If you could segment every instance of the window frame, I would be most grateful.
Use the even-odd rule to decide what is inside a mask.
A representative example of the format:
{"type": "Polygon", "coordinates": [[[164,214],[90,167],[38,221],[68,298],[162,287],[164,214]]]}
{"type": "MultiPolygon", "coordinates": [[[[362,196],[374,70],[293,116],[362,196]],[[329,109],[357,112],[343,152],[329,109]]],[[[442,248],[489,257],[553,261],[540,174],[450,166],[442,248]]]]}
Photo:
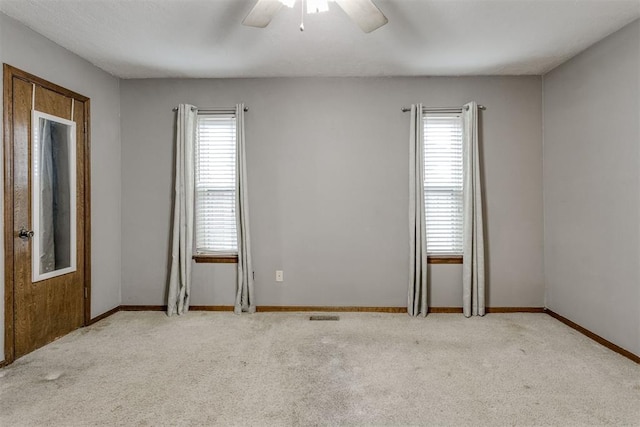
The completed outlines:
{"type": "MultiPolygon", "coordinates": [[[[433,254],[429,253],[427,248],[427,264],[463,264],[463,254],[433,254]]],[[[422,125],[424,130],[426,117],[429,116],[456,116],[460,117],[461,125],[461,132],[464,133],[464,127],[462,121],[462,116],[461,112],[445,112],[433,111],[435,112],[423,111],[422,118],[423,121],[422,125]]],[[[423,136],[423,150],[426,151],[426,133],[423,136]]],[[[425,196],[425,237],[426,235],[426,210],[426,194],[425,196]]],[[[426,169],[422,171],[426,178],[426,169]]],[[[463,163],[464,161],[463,152],[462,155],[461,153],[463,163]]],[[[463,208],[464,201],[463,199],[461,205],[463,208]]],[[[464,193],[464,180],[463,182],[463,195],[464,193]]],[[[426,193],[426,188],[423,188],[424,193],[426,193]]],[[[426,154],[424,154],[425,158],[426,163],[426,154]]]]}
{"type": "MultiPolygon", "coordinates": [[[[197,193],[197,180],[194,184],[194,212],[194,227],[193,250],[192,259],[197,263],[238,263],[238,253],[237,242],[235,252],[217,252],[213,251],[209,252],[197,252],[197,223],[196,219],[197,215],[197,206],[196,201],[197,193]]],[[[232,117],[237,124],[237,118],[234,112],[204,112],[202,113],[198,113],[196,121],[196,138],[198,138],[197,130],[199,126],[200,117],[210,117],[215,116],[232,117]]],[[[198,160],[197,151],[199,142],[197,139],[194,149],[194,172],[197,165],[198,160]]],[[[235,141],[237,149],[237,138],[235,141]]],[[[196,180],[195,173],[194,174],[194,181],[196,180]]],[[[237,200],[237,189],[235,195],[237,200]]]]}

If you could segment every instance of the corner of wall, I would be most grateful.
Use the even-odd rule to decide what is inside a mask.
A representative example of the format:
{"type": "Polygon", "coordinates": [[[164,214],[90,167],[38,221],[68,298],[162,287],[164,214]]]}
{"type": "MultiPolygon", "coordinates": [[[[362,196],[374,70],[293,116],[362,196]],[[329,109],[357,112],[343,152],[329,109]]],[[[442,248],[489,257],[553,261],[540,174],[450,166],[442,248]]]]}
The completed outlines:
{"type": "Polygon", "coordinates": [[[545,78],[546,74],[541,74],[541,123],[542,129],[541,134],[542,138],[541,142],[542,150],[542,215],[542,222],[543,234],[542,238],[543,244],[543,252],[542,259],[543,269],[544,291],[543,299],[544,307],[548,309],[549,295],[547,274],[546,267],[546,235],[545,192],[545,78]]]}
{"type": "Polygon", "coordinates": [[[123,145],[122,136],[123,135],[122,128],[122,118],[121,114],[122,108],[122,92],[121,88],[123,79],[117,78],[118,104],[118,130],[119,152],[120,178],[119,201],[119,205],[118,209],[120,217],[120,241],[119,264],[120,268],[119,275],[119,285],[117,299],[119,306],[122,305],[123,283],[122,255],[123,251],[123,247],[122,230],[123,232],[122,221],[123,216],[122,207],[122,201],[123,187],[122,170],[123,166],[122,161],[122,149],[123,145]]]}

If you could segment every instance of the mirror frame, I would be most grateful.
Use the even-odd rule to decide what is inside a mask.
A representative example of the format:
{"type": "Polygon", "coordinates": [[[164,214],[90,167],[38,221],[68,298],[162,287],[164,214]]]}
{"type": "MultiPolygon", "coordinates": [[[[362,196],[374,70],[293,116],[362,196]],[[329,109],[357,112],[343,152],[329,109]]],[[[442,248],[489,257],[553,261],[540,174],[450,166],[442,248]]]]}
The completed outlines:
{"type": "Polygon", "coordinates": [[[32,240],[32,283],[71,273],[77,270],[77,183],[77,162],[76,147],[77,131],[76,122],[38,111],[32,109],[31,167],[32,207],[31,211],[32,229],[34,233],[32,240]],[[40,206],[40,183],[38,169],[39,155],[40,151],[39,130],[40,118],[68,126],[69,132],[68,140],[69,144],[69,176],[70,218],[70,266],[42,274],[40,272],[40,218],[38,214],[40,206]]]}

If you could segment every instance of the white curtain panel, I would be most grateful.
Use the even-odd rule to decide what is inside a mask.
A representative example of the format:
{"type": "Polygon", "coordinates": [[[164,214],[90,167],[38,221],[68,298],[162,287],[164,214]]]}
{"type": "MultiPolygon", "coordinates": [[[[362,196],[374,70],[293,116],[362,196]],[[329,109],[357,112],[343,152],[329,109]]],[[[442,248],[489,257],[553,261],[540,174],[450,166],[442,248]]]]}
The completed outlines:
{"type": "Polygon", "coordinates": [[[245,104],[236,104],[236,118],[237,128],[236,135],[237,145],[236,154],[237,158],[236,177],[236,218],[238,249],[238,256],[237,289],[234,311],[237,315],[244,311],[245,312],[254,313],[256,309],[254,297],[254,286],[250,239],[247,171],[245,141],[244,114],[245,104]]]}
{"type": "Polygon", "coordinates": [[[190,295],[194,224],[194,187],[195,183],[194,166],[195,161],[194,152],[196,134],[197,108],[187,104],[179,104],[177,115],[175,161],[175,182],[171,263],[167,307],[167,313],[170,317],[174,314],[182,315],[188,311],[190,295]]]}
{"type": "Polygon", "coordinates": [[[423,108],[422,104],[411,105],[410,134],[410,163],[409,167],[410,173],[409,221],[410,247],[410,266],[408,301],[408,314],[412,316],[426,316],[428,311],[427,292],[427,261],[425,215],[424,186],[424,155],[423,118],[422,114],[423,108]]]}
{"type": "Polygon", "coordinates": [[[478,130],[478,106],[476,102],[470,102],[464,106],[462,111],[463,119],[463,202],[464,209],[463,222],[463,313],[467,317],[485,314],[485,278],[482,191],[480,176],[480,168],[478,130]]]}

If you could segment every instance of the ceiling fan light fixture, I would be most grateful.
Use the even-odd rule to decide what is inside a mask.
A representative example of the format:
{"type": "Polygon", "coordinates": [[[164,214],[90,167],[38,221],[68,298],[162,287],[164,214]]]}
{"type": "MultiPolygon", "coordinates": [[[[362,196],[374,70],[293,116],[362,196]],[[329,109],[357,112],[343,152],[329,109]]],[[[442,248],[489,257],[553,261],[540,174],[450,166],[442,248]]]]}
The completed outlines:
{"type": "MultiPolygon", "coordinates": [[[[317,13],[329,11],[329,1],[335,2],[346,14],[364,33],[369,33],[388,23],[388,20],[381,10],[376,6],[372,0],[301,0],[300,14],[304,17],[305,1],[307,4],[307,13],[317,13]]],[[[260,28],[265,28],[271,21],[283,5],[293,9],[297,0],[255,0],[256,2],[254,6],[242,22],[243,25],[260,28]]],[[[301,31],[305,30],[303,24],[301,24],[301,31]]]]}
{"type": "MultiPolygon", "coordinates": [[[[333,0],[306,0],[306,10],[307,14],[312,14],[325,12],[329,10],[328,2],[333,0]]],[[[278,0],[281,4],[287,7],[292,8],[295,6],[296,0],[278,0]]]]}
{"type": "Polygon", "coordinates": [[[329,0],[306,0],[307,6],[307,14],[312,14],[325,12],[329,10],[328,1],[329,0]]]}

